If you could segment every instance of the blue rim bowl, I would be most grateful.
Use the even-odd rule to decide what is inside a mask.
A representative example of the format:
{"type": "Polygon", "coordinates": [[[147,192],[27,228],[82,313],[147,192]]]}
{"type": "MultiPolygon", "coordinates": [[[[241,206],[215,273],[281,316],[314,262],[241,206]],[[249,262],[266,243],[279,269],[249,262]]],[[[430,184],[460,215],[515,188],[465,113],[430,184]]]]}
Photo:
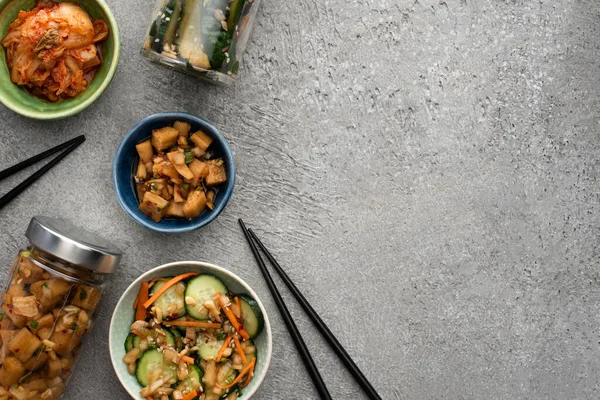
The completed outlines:
{"type": "Polygon", "coordinates": [[[112,177],[114,189],[119,203],[128,216],[141,225],[153,231],[161,233],[183,233],[193,231],[210,223],[223,211],[233,192],[236,176],[235,160],[229,144],[216,127],[209,122],[200,117],[180,112],[166,112],[152,115],[138,122],[125,136],[117,149],[112,166],[112,177]],[[191,220],[167,218],[157,223],[138,210],[138,202],[133,174],[134,168],[138,158],[135,145],[150,137],[152,130],[172,124],[176,121],[183,121],[189,123],[192,128],[191,132],[201,130],[213,139],[211,147],[217,157],[221,157],[224,162],[227,175],[227,182],[220,187],[214,201],[215,210],[206,210],[199,216],[191,220]]]}

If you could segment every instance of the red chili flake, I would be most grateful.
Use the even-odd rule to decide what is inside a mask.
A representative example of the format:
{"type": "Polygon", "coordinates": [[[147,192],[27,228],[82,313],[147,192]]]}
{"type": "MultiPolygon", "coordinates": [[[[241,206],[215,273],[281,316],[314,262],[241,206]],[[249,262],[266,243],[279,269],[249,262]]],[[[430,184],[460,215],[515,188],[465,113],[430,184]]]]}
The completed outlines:
{"type": "Polygon", "coordinates": [[[66,328],[65,330],[64,328],[62,331],[63,334],[66,334],[67,332],[66,328]]]}
{"type": "Polygon", "coordinates": [[[15,349],[14,352],[17,353],[18,353],[20,349],[15,349]]]}

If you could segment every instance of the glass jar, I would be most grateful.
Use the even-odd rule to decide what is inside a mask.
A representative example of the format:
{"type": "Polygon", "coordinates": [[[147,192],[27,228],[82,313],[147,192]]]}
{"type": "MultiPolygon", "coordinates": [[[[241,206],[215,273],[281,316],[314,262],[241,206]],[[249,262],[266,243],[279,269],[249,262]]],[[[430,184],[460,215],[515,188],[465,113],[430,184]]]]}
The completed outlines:
{"type": "Polygon", "coordinates": [[[66,389],[67,380],[74,370],[75,361],[83,339],[90,329],[95,318],[102,295],[104,278],[115,270],[119,263],[122,255],[120,251],[100,238],[65,221],[42,217],[33,217],[26,233],[31,245],[18,253],[10,272],[8,284],[4,291],[0,314],[0,398],[55,400],[60,398],[66,389]]]}
{"type": "Polygon", "coordinates": [[[153,15],[153,19],[143,46],[142,54],[150,60],[202,78],[214,83],[228,85],[233,83],[238,74],[240,63],[248,41],[252,27],[255,21],[260,0],[158,0],[153,15]]]}

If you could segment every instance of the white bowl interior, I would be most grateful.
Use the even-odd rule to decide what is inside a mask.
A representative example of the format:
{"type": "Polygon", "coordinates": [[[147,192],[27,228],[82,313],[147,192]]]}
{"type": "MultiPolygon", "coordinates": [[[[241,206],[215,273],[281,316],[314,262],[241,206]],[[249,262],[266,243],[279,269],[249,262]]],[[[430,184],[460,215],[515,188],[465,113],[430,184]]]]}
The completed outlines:
{"type": "Polygon", "coordinates": [[[141,386],[134,377],[128,373],[126,364],[121,360],[125,354],[124,342],[126,337],[130,332],[130,328],[134,318],[133,304],[137,296],[142,282],[159,277],[165,277],[190,272],[209,273],[218,277],[232,292],[247,294],[256,300],[263,314],[265,322],[263,332],[254,340],[257,348],[257,360],[254,377],[248,386],[244,388],[241,400],[250,399],[255,393],[262,382],[268,370],[272,352],[272,333],[268,317],[262,303],[254,291],[240,277],[225,269],[205,262],[185,261],[166,264],[153,269],[142,275],[129,286],[122,296],[114,310],[109,331],[109,345],[112,364],[119,380],[132,398],[143,400],[139,393],[141,386]]]}

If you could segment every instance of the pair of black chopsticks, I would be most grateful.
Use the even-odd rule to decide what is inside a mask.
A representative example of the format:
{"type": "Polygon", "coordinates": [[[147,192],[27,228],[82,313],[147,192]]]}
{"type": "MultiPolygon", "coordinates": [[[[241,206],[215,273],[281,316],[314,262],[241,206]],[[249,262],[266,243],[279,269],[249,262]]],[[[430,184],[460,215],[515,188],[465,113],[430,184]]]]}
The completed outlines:
{"type": "Polygon", "coordinates": [[[0,172],[0,181],[11,175],[16,173],[62,150],[65,150],[57,156],[10,191],[0,198],[0,209],[1,209],[26,189],[49,170],[61,161],[65,157],[77,147],[85,141],[85,136],[82,135],[75,138],[32,157],[6,169],[0,172]]]}
{"type": "Polygon", "coordinates": [[[370,399],[382,399],[334,335],[301,293],[264,245],[251,229],[247,229],[243,221],[239,219],[240,224],[257,262],[287,327],[322,400],[332,398],[298,329],[259,252],[257,244],[313,322],[330,345],[370,399]]]}

